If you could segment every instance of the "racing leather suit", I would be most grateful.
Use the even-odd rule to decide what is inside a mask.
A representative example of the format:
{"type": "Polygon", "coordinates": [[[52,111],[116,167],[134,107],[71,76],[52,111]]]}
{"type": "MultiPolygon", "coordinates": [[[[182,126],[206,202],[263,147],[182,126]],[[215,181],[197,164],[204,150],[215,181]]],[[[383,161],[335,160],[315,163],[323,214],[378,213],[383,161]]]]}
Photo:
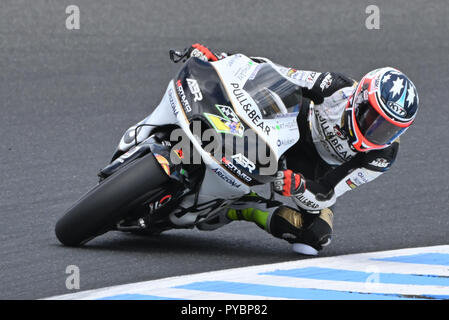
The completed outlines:
{"type": "Polygon", "coordinates": [[[322,73],[309,71],[302,71],[279,66],[277,70],[296,84],[302,87],[304,97],[310,99],[312,103],[303,105],[297,118],[301,140],[286,152],[287,167],[293,171],[301,173],[306,179],[306,189],[304,193],[292,197],[297,206],[310,212],[323,209],[331,206],[335,203],[337,198],[346,192],[373,180],[389,169],[395,160],[400,142],[396,141],[387,148],[365,152],[357,152],[352,146],[348,128],[345,124],[344,113],[349,98],[352,94],[356,85],[355,81],[339,73],[331,72],[322,73]]]}

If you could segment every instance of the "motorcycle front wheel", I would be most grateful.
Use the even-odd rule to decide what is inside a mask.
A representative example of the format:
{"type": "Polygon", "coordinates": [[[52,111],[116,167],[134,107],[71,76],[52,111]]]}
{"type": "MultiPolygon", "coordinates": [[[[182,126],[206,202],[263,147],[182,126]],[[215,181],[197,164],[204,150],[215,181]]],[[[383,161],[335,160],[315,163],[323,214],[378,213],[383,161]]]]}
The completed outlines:
{"type": "Polygon", "coordinates": [[[155,158],[153,154],[150,153],[125,166],[93,188],[72,206],[56,224],[55,229],[56,236],[61,243],[67,246],[79,246],[100,235],[110,230],[129,213],[130,206],[138,199],[143,197],[169,180],[169,178],[155,158]]]}

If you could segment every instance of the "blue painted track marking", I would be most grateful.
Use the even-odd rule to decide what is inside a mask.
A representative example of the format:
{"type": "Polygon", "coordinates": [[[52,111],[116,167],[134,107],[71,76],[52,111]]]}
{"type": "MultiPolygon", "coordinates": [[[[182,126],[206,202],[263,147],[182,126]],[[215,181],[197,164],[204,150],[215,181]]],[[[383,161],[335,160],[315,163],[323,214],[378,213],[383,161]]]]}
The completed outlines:
{"type": "MultiPolygon", "coordinates": [[[[262,275],[270,275],[312,279],[321,280],[346,281],[355,282],[366,282],[374,273],[357,271],[335,269],[316,267],[308,267],[304,268],[285,270],[277,270],[269,272],[259,273],[262,275]]],[[[398,274],[398,273],[376,273],[376,279],[380,283],[398,284],[421,285],[449,286],[449,277],[442,277],[431,275],[398,274]]]]}
{"type": "Polygon", "coordinates": [[[405,263],[421,264],[432,265],[440,265],[449,266],[449,254],[437,253],[421,253],[423,254],[418,254],[402,256],[397,256],[382,258],[374,258],[370,260],[383,261],[387,261],[405,263]]]}
{"type": "Polygon", "coordinates": [[[120,294],[118,295],[110,296],[108,297],[104,297],[96,300],[180,300],[180,299],[164,297],[140,294],[120,294]]]}
{"type": "Polygon", "coordinates": [[[247,267],[161,279],[81,292],[54,297],[49,299],[153,300],[163,300],[180,299],[184,300],[209,299],[297,299],[320,300],[383,300],[424,299],[449,299],[449,245],[406,249],[348,255],[337,257],[329,257],[294,261],[258,266],[247,267]]]}
{"type": "Polygon", "coordinates": [[[223,281],[202,281],[174,287],[180,289],[196,290],[208,292],[221,292],[233,294],[240,294],[292,299],[332,300],[407,300],[411,298],[395,294],[379,294],[342,291],[318,289],[303,288],[276,286],[255,284],[223,281]]]}

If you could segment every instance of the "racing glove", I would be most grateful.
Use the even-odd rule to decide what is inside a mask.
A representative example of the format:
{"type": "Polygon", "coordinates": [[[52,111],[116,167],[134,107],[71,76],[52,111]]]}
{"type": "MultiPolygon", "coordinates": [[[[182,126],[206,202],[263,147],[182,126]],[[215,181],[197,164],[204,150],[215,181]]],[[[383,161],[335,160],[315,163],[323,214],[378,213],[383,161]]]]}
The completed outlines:
{"type": "Polygon", "coordinates": [[[202,60],[207,61],[217,61],[221,59],[223,57],[220,55],[218,55],[209,50],[208,48],[198,43],[192,45],[189,51],[189,57],[196,57],[202,60]]]}
{"type": "Polygon", "coordinates": [[[291,170],[284,170],[282,171],[278,171],[274,182],[274,190],[278,193],[284,196],[293,196],[304,193],[306,189],[306,185],[305,178],[299,173],[295,173],[291,170]]]}
{"type": "Polygon", "coordinates": [[[170,50],[170,59],[176,63],[180,61],[185,62],[188,58],[192,57],[196,57],[204,61],[217,61],[226,57],[228,55],[225,53],[218,54],[214,53],[206,47],[198,43],[197,43],[185,49],[182,52],[178,51],[170,50]]]}

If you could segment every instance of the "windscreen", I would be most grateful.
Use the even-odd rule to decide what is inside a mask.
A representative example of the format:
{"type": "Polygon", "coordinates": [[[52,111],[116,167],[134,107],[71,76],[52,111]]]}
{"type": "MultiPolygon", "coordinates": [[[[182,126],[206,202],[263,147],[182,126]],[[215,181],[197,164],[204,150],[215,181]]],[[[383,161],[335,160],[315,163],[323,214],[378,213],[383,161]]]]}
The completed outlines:
{"type": "Polygon", "coordinates": [[[298,111],[302,102],[302,96],[300,87],[289,81],[277,72],[272,66],[267,63],[259,64],[257,68],[249,78],[243,88],[254,100],[258,106],[264,118],[274,118],[279,115],[298,111]]]}

